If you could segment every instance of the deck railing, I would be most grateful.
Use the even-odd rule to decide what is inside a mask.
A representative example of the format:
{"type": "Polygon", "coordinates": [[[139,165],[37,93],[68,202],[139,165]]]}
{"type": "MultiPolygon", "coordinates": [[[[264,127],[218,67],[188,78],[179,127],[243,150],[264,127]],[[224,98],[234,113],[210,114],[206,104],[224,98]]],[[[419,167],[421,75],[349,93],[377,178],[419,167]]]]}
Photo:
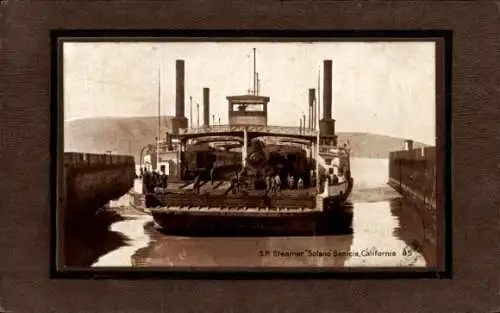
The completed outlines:
{"type": "Polygon", "coordinates": [[[207,133],[207,134],[214,133],[220,133],[241,132],[245,129],[250,132],[255,132],[270,133],[278,135],[286,135],[309,136],[317,136],[317,130],[305,128],[298,127],[282,126],[274,126],[252,125],[245,126],[235,125],[211,125],[197,128],[192,128],[180,129],[179,132],[182,135],[191,135],[207,133]]]}
{"type": "Polygon", "coordinates": [[[189,207],[196,207],[201,208],[205,207],[230,208],[245,208],[271,207],[294,208],[315,208],[315,196],[303,197],[284,197],[275,199],[270,197],[267,202],[263,196],[253,196],[231,197],[219,195],[206,195],[184,194],[169,194],[167,195],[155,195],[155,198],[164,206],[189,207]]]}

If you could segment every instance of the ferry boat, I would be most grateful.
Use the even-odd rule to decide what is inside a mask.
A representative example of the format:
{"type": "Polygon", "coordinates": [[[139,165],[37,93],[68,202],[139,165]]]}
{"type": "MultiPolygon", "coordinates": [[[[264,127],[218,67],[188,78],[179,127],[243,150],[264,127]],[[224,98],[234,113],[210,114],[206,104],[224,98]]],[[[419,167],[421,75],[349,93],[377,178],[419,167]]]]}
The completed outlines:
{"type": "MultiPolygon", "coordinates": [[[[329,232],[332,228],[341,231],[350,230],[352,221],[352,207],[347,201],[354,185],[350,167],[350,149],[346,144],[338,146],[332,120],[328,115],[320,122],[317,114],[318,128],[311,122],[307,128],[305,122],[298,127],[268,125],[268,107],[270,98],[258,94],[257,88],[250,94],[228,97],[228,125],[216,125],[209,120],[208,92],[204,92],[204,121],[202,126],[188,127],[186,120],[163,140],[147,146],[141,151],[142,181],[131,196],[133,206],[152,215],[156,224],[167,232],[204,234],[225,233],[249,233],[262,232],[268,234],[273,232],[297,234],[329,232]]],[[[310,92],[310,112],[314,112],[314,98],[310,92]]],[[[183,110],[183,105],[177,104],[176,110],[183,110]]],[[[325,82],[327,92],[332,93],[325,82]]],[[[331,76],[324,81],[331,80],[331,76]]]]}

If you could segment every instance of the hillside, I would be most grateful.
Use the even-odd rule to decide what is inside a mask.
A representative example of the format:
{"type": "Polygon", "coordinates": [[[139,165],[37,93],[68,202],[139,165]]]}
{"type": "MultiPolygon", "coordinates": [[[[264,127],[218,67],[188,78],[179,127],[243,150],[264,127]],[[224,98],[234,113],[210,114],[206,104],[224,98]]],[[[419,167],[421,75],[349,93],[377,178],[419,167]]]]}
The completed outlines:
{"type": "MultiPolygon", "coordinates": [[[[140,151],[143,146],[150,143],[154,143],[157,132],[157,117],[134,117],[132,118],[97,118],[77,120],[66,122],[64,128],[64,145],[65,151],[96,153],[104,153],[109,150],[115,153],[134,155],[138,161],[140,151]]],[[[171,116],[166,116],[161,119],[162,123],[162,131],[165,133],[171,129],[171,116]]],[[[165,134],[160,135],[163,138],[165,134]]]]}
{"type": "MultiPolygon", "coordinates": [[[[348,141],[349,139],[353,157],[380,158],[388,158],[389,151],[390,152],[404,149],[404,139],[368,133],[344,132],[338,132],[338,143],[341,144],[348,141]]],[[[425,147],[426,145],[418,142],[414,142],[414,147],[416,148],[425,147]]]]}
{"type": "MultiPolygon", "coordinates": [[[[157,134],[157,117],[132,117],[130,118],[96,118],[77,120],[66,122],[64,127],[65,147],[65,151],[96,153],[104,153],[111,150],[115,153],[134,155],[138,161],[140,151],[143,146],[149,143],[153,143],[154,139],[157,134]]],[[[402,149],[404,146],[404,139],[380,135],[364,133],[339,132],[338,137],[339,145],[349,140],[351,145],[353,157],[387,158],[389,152],[402,149]]],[[[164,133],[171,130],[171,116],[162,117],[162,137],[164,137],[164,133]]],[[[419,143],[414,143],[415,147],[421,147],[426,145],[419,143]]]]}

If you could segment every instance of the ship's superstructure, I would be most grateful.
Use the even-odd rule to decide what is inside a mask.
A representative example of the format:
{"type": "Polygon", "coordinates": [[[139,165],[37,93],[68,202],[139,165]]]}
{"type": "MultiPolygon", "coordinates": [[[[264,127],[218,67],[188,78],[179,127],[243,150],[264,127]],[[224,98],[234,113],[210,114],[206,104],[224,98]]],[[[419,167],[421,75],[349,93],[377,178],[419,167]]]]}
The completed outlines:
{"type": "Polygon", "coordinates": [[[299,127],[270,125],[268,118],[268,107],[271,103],[271,98],[257,94],[260,87],[254,66],[254,90],[244,95],[228,96],[228,124],[210,123],[210,90],[203,87],[203,124],[195,127],[184,115],[184,61],[178,60],[176,64],[176,113],[172,123],[172,133],[166,133],[165,139],[145,147],[141,153],[141,165],[145,168],[156,169],[157,173],[141,172],[144,183],[140,204],[149,208],[159,223],[173,228],[175,217],[217,219],[229,216],[241,218],[272,218],[301,216],[305,214],[327,212],[339,207],[349,196],[353,184],[349,166],[349,151],[347,147],[338,147],[335,132],[335,121],[332,117],[332,60],[324,60],[323,101],[323,118],[319,119],[319,101],[314,88],[308,89],[309,124],[302,117],[299,127]]]}
{"type": "Polygon", "coordinates": [[[268,119],[267,118],[267,110],[270,99],[269,97],[254,95],[243,95],[239,96],[231,96],[227,97],[228,103],[228,109],[229,125],[234,126],[240,125],[244,126],[248,125],[261,126],[267,126],[268,119]]]}

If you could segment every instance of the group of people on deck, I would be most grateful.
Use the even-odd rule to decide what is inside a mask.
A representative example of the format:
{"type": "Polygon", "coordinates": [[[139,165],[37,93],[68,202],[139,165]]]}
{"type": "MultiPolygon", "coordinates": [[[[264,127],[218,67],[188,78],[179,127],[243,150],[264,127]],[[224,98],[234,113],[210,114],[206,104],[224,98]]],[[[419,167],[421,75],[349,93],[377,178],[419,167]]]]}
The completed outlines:
{"type": "MultiPolygon", "coordinates": [[[[281,178],[279,174],[274,174],[276,175],[270,175],[265,177],[266,185],[266,191],[268,192],[275,193],[280,192],[283,186],[281,178]]],[[[299,176],[297,180],[296,179],[293,175],[289,174],[288,173],[286,180],[286,187],[291,190],[295,189],[302,190],[304,189],[304,182],[303,178],[299,176]]]]}
{"type": "MultiPolygon", "coordinates": [[[[293,190],[304,190],[306,187],[306,182],[302,176],[295,176],[289,173],[284,177],[277,173],[265,176],[266,193],[276,193],[280,192],[284,189],[293,190]]],[[[240,172],[236,172],[231,181],[231,188],[234,194],[245,188],[249,184],[248,177],[248,172],[243,168],[240,172]]],[[[310,172],[310,176],[307,183],[310,188],[316,186],[316,171],[312,170],[310,172]]]]}
{"type": "Polygon", "coordinates": [[[143,192],[147,194],[150,193],[165,193],[167,189],[168,185],[168,176],[165,172],[165,168],[163,167],[158,171],[151,171],[147,168],[141,168],[139,178],[143,179],[142,180],[143,186],[143,192]]]}

